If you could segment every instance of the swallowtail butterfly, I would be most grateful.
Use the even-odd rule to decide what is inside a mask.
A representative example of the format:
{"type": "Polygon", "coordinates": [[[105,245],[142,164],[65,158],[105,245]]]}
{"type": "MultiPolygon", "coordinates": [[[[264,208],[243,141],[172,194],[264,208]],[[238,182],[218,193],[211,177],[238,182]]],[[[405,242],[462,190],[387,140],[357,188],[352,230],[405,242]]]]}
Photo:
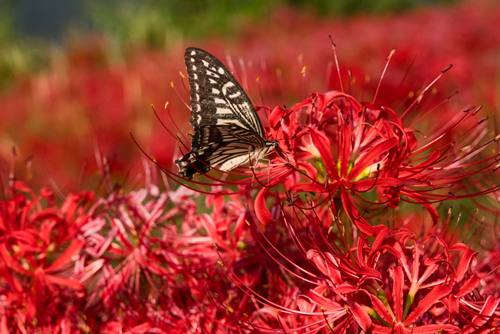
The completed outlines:
{"type": "Polygon", "coordinates": [[[175,161],[179,169],[178,175],[185,178],[192,179],[193,175],[209,171],[211,167],[219,166],[219,170],[228,171],[247,162],[250,158],[254,161],[258,161],[270,153],[279,146],[278,142],[266,140],[262,125],[253,105],[245,92],[227,68],[214,56],[203,50],[191,47],[186,49],[184,57],[189,80],[191,112],[190,123],[195,131],[191,138],[191,151],[179,159],[175,161]]]}

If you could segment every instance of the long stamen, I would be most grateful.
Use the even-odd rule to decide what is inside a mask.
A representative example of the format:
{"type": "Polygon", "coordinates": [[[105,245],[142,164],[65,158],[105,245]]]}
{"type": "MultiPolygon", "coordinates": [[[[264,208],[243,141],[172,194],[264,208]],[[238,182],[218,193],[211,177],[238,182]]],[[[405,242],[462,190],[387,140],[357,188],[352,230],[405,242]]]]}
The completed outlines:
{"type": "Polygon", "coordinates": [[[441,72],[428,86],[424,88],[422,92],[416,97],[412,103],[402,115],[401,117],[402,119],[411,111],[414,106],[420,103],[423,97],[424,93],[438,81],[447,71],[451,69],[453,65],[451,64],[441,71],[441,72]]]}
{"type": "Polygon", "coordinates": [[[397,50],[393,49],[392,49],[386,59],[386,63],[380,79],[377,86],[372,103],[375,103],[380,87],[382,80],[385,74],[389,64],[390,60],[395,52],[397,50]]]}
{"type": "Polygon", "coordinates": [[[330,34],[329,37],[329,38],[331,42],[333,51],[334,53],[334,58],[337,72],[340,88],[341,92],[344,93],[343,85],[342,82],[341,78],[339,65],[336,50],[336,45],[333,40],[330,34]]]}

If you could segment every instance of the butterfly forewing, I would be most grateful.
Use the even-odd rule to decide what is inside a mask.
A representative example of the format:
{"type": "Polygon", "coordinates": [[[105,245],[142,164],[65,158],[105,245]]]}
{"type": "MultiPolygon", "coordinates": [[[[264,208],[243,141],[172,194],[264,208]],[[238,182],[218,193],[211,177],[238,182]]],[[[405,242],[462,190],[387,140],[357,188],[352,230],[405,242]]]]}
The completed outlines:
{"type": "Polygon", "coordinates": [[[185,53],[185,62],[189,79],[191,100],[191,115],[190,122],[194,129],[201,126],[208,125],[235,125],[254,132],[264,138],[263,128],[252,103],[240,85],[235,79],[228,69],[215,57],[203,50],[195,48],[188,48],[185,53]]]}
{"type": "Polygon", "coordinates": [[[215,57],[203,50],[195,48],[188,48],[185,53],[185,60],[190,86],[191,116],[190,122],[194,130],[191,145],[191,151],[176,161],[180,176],[190,178],[196,173],[209,171],[211,167],[220,165],[219,170],[227,171],[247,162],[250,158],[258,160],[269,153],[279,145],[276,141],[267,141],[264,136],[263,128],[252,103],[240,85],[225,66],[215,57]]]}

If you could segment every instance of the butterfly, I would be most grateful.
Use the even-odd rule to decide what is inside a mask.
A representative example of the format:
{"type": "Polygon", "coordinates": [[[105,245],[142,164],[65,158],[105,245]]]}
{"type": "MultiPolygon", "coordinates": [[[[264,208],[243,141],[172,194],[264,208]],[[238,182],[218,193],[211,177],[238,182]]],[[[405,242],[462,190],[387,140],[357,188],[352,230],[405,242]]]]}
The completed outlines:
{"type": "Polygon", "coordinates": [[[191,112],[190,123],[195,131],[191,138],[191,151],[186,154],[175,162],[179,169],[178,175],[184,178],[192,179],[195,174],[206,173],[213,167],[219,166],[219,170],[228,171],[249,161],[258,161],[270,153],[279,146],[279,142],[266,140],[262,125],[253,105],[246,93],[231,73],[222,62],[208,52],[194,47],[186,48],[184,56],[189,81],[191,112]]]}

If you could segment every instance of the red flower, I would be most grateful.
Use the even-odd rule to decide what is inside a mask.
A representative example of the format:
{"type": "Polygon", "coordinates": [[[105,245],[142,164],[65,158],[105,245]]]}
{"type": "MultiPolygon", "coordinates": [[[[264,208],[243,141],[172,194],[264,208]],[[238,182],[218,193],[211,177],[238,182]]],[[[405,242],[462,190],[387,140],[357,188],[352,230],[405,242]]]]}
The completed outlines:
{"type": "MultiPolygon", "coordinates": [[[[301,233],[299,224],[285,221],[287,230],[289,230],[300,253],[306,254],[312,269],[305,263],[296,259],[289,259],[282,253],[274,259],[284,272],[293,273],[295,285],[306,283],[314,285],[301,294],[293,304],[285,298],[278,302],[271,298],[266,298],[243,284],[235,274],[231,274],[233,281],[263,307],[255,310],[247,321],[232,314],[228,317],[248,330],[265,331],[272,322],[276,325],[270,328],[290,331],[307,330],[314,331],[325,329],[339,331],[350,329],[378,333],[411,333],[460,332],[464,325],[467,331],[491,328],[497,325],[500,299],[490,296],[470,293],[480,287],[480,274],[474,272],[474,259],[477,253],[461,243],[449,244],[438,234],[432,234],[420,243],[414,234],[404,229],[391,229],[382,227],[374,239],[363,235],[358,238],[356,246],[344,251],[322,238],[319,232],[323,222],[315,220],[307,234],[301,233]],[[257,321],[257,315],[274,309],[278,311],[274,320],[265,326],[257,321]],[[290,269],[289,263],[295,264],[290,269]]],[[[263,248],[273,247],[276,252],[277,247],[266,243],[261,236],[263,248]]]]}
{"type": "Polygon", "coordinates": [[[80,324],[85,323],[81,314],[85,292],[84,287],[72,274],[71,267],[74,263],[74,257],[79,254],[84,245],[83,239],[77,235],[79,227],[86,222],[86,217],[79,214],[83,211],[87,203],[93,200],[93,193],[85,192],[68,196],[60,209],[54,206],[51,195],[46,189],[41,193],[45,196],[39,198],[25,185],[16,181],[9,191],[11,198],[4,202],[0,202],[0,260],[1,284],[0,293],[6,297],[1,303],[2,310],[0,325],[2,330],[16,328],[22,332],[29,329],[47,331],[53,331],[70,328],[70,324],[80,324]],[[46,198],[49,206],[44,208],[46,198]]]}
{"type": "MultiPolygon", "coordinates": [[[[374,103],[360,103],[353,97],[341,92],[331,92],[324,94],[312,94],[310,98],[296,105],[290,110],[284,110],[278,107],[270,112],[271,138],[285,138],[280,147],[286,152],[286,163],[275,158],[272,162],[270,176],[278,168],[290,167],[295,174],[289,173],[273,178],[268,186],[283,183],[287,189],[297,193],[316,193],[315,203],[329,202],[333,212],[337,212],[334,199],[340,199],[343,209],[352,222],[364,233],[374,235],[379,229],[370,226],[359,212],[364,206],[397,208],[402,201],[423,206],[431,215],[433,222],[437,223],[438,213],[432,204],[440,201],[478,196],[496,191],[497,187],[484,188],[471,194],[472,187],[482,179],[482,172],[493,169],[496,163],[496,155],[486,158],[473,158],[500,137],[485,140],[486,130],[482,120],[473,120],[480,108],[470,108],[457,116],[439,118],[440,126],[425,134],[427,138],[421,143],[417,139],[419,135],[415,127],[429,112],[417,118],[409,127],[404,125],[408,115],[417,113],[413,108],[430,86],[415,99],[415,103],[399,115],[390,108],[374,103]],[[374,201],[363,195],[375,189],[378,198],[374,201]],[[457,137],[453,130],[465,128],[470,137],[462,133],[457,137]]],[[[267,212],[265,203],[267,190],[263,189],[256,198],[257,216],[264,224],[274,220],[267,212]]]]}
{"type": "MultiPolygon", "coordinates": [[[[489,169],[493,170],[497,155],[482,158],[477,155],[500,137],[486,138],[485,119],[474,119],[480,108],[470,108],[459,114],[441,104],[427,111],[417,109],[428,91],[450,66],[416,96],[406,109],[397,112],[389,107],[376,103],[378,87],[372,102],[358,102],[354,97],[343,92],[314,93],[308,98],[289,109],[258,107],[259,114],[268,114],[267,139],[280,141],[277,152],[269,156],[271,163],[252,166],[242,166],[218,176],[206,175],[219,186],[238,186],[238,193],[244,193],[256,188],[261,188],[254,201],[248,197],[247,206],[255,211],[256,218],[264,225],[276,221],[280,203],[287,197],[282,191],[277,196],[269,189],[275,186],[282,185],[287,193],[314,193],[309,202],[299,196],[292,205],[303,208],[327,202],[331,212],[340,217],[344,213],[361,232],[374,236],[381,227],[372,227],[364,217],[368,207],[375,212],[387,208],[399,208],[401,202],[419,205],[427,210],[435,224],[438,218],[438,214],[433,204],[441,201],[466,198],[495,192],[497,187],[484,187],[480,182],[485,178],[480,174],[489,169]],[[440,124],[421,135],[420,124],[437,111],[441,113],[433,119],[440,124]],[[269,211],[269,202],[273,196],[276,203],[269,211]],[[478,185],[479,190],[473,192],[474,184],[478,185]]],[[[177,178],[174,173],[164,170],[170,177],[177,178]]],[[[205,182],[194,181],[203,186],[210,184],[205,182]]],[[[207,190],[198,190],[210,194],[207,190]]]]}

